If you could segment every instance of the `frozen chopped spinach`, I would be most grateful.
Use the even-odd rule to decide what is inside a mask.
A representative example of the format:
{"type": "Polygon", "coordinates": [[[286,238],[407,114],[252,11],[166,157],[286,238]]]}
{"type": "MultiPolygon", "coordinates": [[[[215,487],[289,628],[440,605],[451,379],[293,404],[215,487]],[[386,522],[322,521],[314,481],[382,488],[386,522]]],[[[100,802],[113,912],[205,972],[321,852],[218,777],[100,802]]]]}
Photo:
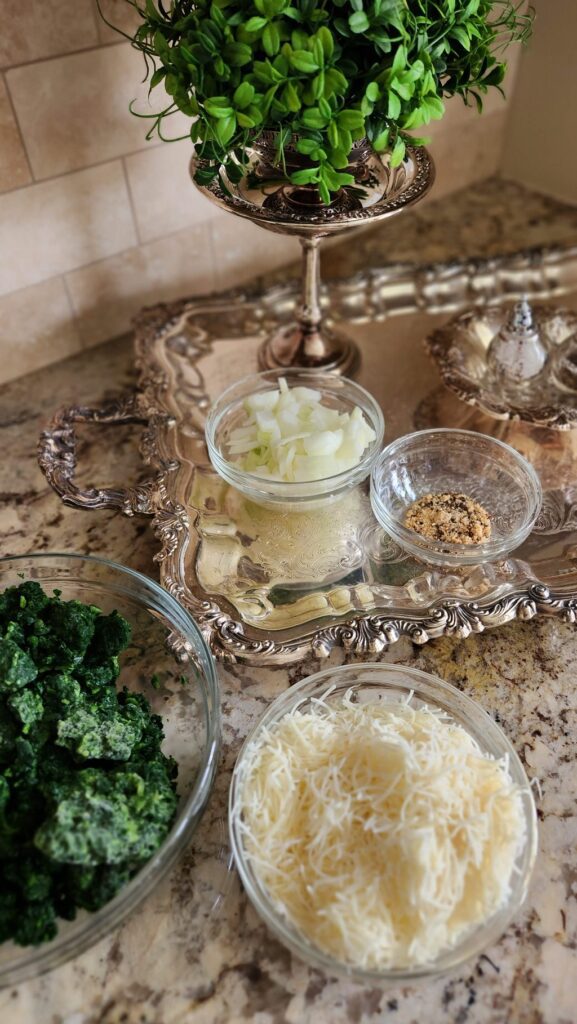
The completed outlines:
{"type": "Polygon", "coordinates": [[[47,595],[37,582],[29,581],[0,594],[0,942],[10,939],[22,945],[39,944],[56,936],[59,918],[73,919],[79,907],[93,912],[109,901],[152,855],[167,835],[176,813],[176,762],[162,754],[163,726],[143,695],[117,688],[120,655],[130,642],[130,625],[115,611],[106,616],[96,607],[47,595]]]}

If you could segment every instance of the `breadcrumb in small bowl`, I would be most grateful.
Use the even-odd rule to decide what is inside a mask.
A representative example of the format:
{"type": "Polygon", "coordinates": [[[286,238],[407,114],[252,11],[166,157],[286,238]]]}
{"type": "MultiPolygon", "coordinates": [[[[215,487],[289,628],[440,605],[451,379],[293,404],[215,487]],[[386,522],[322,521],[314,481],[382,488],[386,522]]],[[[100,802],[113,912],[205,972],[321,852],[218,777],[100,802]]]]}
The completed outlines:
{"type": "Polygon", "coordinates": [[[542,497],[541,485],[534,469],[517,451],[500,441],[475,432],[447,429],[435,429],[413,433],[395,441],[383,450],[373,469],[371,479],[371,505],[376,518],[388,535],[407,551],[426,562],[446,566],[474,565],[499,560],[517,549],[532,531],[541,507],[542,497]]]}

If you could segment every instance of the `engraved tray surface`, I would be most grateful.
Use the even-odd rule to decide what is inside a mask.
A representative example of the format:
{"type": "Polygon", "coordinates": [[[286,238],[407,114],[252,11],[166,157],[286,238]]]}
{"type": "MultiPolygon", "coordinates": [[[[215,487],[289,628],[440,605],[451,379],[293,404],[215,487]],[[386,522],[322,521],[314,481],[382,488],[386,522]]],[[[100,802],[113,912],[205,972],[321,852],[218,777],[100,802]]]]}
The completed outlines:
{"type": "Polygon", "coordinates": [[[135,347],[141,374],[138,395],[113,413],[113,419],[144,419],[148,424],[142,447],[145,459],[157,472],[147,485],[103,499],[104,492],[73,492],[70,469],[73,421],[100,418],[98,414],[75,409],[59,416],[44,437],[40,461],[51,482],[71,504],[154,513],[154,528],[162,546],[157,556],[162,584],[189,607],[218,657],[264,663],[287,663],[313,652],[324,657],[336,643],[359,652],[378,652],[404,634],[419,644],[444,633],[470,634],[519,617],[530,618],[539,613],[560,614],[574,622],[577,612],[577,436],[490,418],[466,405],[440,385],[435,368],[425,353],[423,339],[457,310],[526,293],[544,300],[563,293],[563,305],[577,304],[577,251],[569,249],[526,253],[491,262],[375,269],[325,289],[325,299],[356,340],[363,356],[358,380],[378,398],[384,411],[386,442],[414,429],[437,425],[466,427],[504,438],[531,459],[542,479],[546,498],[536,530],[511,559],[494,565],[445,571],[424,565],[401,551],[380,529],[371,512],[366,485],[326,509],[307,513],[278,512],[255,506],[221,480],[209,464],[204,441],[204,417],[211,402],[228,384],[256,369],[256,353],[266,331],[289,318],[297,295],[293,285],[145,309],[136,322],[135,347]]]}

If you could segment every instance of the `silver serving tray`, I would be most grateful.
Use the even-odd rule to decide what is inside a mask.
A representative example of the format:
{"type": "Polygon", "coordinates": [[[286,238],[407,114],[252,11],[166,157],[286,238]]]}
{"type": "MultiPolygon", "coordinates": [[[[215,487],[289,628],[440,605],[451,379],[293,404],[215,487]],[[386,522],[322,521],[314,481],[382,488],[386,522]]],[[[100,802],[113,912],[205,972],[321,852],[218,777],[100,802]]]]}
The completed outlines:
{"type": "Polygon", "coordinates": [[[102,409],[73,408],[59,412],[41,438],[39,462],[48,479],[66,503],[81,508],[116,508],[128,515],[150,514],[159,544],[157,556],[162,584],[192,612],[217,657],[283,665],[312,653],[325,657],[336,644],[360,653],[378,653],[404,634],[420,645],[443,634],[467,635],[519,618],[552,613],[574,622],[577,615],[577,435],[492,419],[465,404],[440,385],[434,368],[424,352],[423,339],[457,311],[527,294],[544,301],[560,294],[577,297],[577,249],[562,248],[520,253],[500,260],[421,266],[405,265],[370,271],[325,287],[325,299],[334,318],[343,321],[361,349],[362,365],[357,379],[379,399],[385,414],[387,441],[416,428],[436,425],[469,427],[506,439],[531,459],[541,476],[545,491],[544,507],[535,532],[511,559],[497,564],[454,571],[435,570],[406,555],[386,537],[372,516],[366,488],[357,489],[328,511],[288,514],[257,508],[224,483],[211,469],[204,442],[204,419],[210,403],[229,383],[256,369],[257,350],[267,332],[289,319],[297,296],[295,286],[230,293],[220,297],[157,306],[144,311],[136,321],[135,347],[140,376],[137,393],[102,409]],[[141,450],[154,475],[142,485],[125,489],[82,489],[74,482],[76,455],[75,423],[141,422],[146,425],[141,450]]]}

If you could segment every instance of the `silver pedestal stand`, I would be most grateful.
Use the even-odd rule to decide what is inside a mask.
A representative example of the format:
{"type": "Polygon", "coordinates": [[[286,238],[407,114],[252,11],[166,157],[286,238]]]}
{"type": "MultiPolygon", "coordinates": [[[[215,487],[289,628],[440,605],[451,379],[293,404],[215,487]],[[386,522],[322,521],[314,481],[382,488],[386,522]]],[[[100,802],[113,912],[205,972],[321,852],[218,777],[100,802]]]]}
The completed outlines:
{"type": "MultiPolygon", "coordinates": [[[[276,332],[264,342],[259,351],[260,369],[299,367],[328,370],[343,374],[352,374],[358,362],[358,351],[354,342],[344,333],[328,325],[323,318],[320,302],[320,243],[323,238],[357,227],[385,219],[401,212],[421,199],[429,190],[434,180],[434,167],[430,156],[424,148],[408,148],[403,164],[394,169],[389,166],[388,155],[378,156],[366,145],[358,147],[348,170],[355,175],[355,184],[339,190],[329,207],[323,204],[315,188],[308,186],[295,186],[279,178],[279,170],[273,167],[273,153],[266,139],[259,139],[250,151],[248,166],[239,184],[232,183],[221,168],[226,189],[218,176],[208,185],[196,188],[218,206],[273,232],[298,236],[303,252],[302,296],[293,323],[276,332]]],[[[202,162],[195,154],[191,162],[192,175],[202,162]]]]}

